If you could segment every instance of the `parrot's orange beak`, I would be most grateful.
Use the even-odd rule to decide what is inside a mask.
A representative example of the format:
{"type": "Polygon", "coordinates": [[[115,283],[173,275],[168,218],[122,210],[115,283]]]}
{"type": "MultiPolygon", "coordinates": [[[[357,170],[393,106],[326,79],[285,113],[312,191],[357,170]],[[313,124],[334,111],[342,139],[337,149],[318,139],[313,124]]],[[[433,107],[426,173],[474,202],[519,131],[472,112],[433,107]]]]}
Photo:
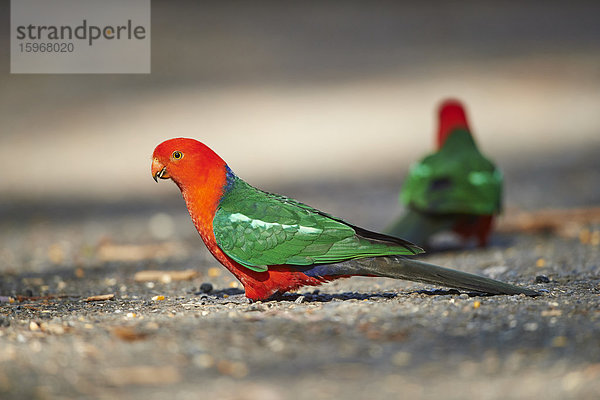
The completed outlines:
{"type": "Polygon", "coordinates": [[[170,178],[166,170],[166,166],[163,165],[157,158],[153,158],[152,163],[151,171],[153,179],[154,179],[157,183],[159,178],[162,179],[166,179],[170,178]]]}

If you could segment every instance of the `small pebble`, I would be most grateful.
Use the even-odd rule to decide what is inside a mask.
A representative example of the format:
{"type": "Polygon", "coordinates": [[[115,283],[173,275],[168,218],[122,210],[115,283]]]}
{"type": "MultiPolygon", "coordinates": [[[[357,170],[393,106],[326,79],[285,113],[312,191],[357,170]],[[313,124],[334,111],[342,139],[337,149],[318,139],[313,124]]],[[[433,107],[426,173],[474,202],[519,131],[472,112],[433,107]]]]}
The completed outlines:
{"type": "Polygon", "coordinates": [[[165,300],[165,296],[161,295],[156,295],[158,296],[153,296],[152,299],[154,301],[161,301],[165,300]]]}
{"type": "Polygon", "coordinates": [[[213,291],[213,285],[209,282],[205,282],[201,284],[199,288],[200,292],[205,293],[209,293],[213,291]]]}
{"type": "Polygon", "coordinates": [[[535,277],[535,283],[549,283],[550,281],[550,280],[547,276],[541,275],[539,275],[535,277]]]}

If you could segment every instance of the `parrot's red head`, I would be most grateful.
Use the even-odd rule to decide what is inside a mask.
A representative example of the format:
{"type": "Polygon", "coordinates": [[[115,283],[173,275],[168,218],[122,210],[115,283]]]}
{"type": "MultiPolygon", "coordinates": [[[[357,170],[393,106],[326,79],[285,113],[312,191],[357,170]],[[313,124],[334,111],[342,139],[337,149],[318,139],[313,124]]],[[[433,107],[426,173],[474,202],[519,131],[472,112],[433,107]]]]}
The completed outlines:
{"type": "Polygon", "coordinates": [[[187,189],[204,187],[209,188],[214,185],[220,189],[224,178],[226,163],[214,152],[208,147],[202,143],[196,140],[187,138],[174,138],[163,142],[157,146],[153,152],[151,172],[154,179],[158,182],[158,179],[172,179],[179,187],[183,191],[187,189]]]}
{"type": "Polygon", "coordinates": [[[437,138],[437,145],[438,149],[442,147],[448,137],[453,130],[461,128],[469,130],[468,124],[464,107],[460,101],[453,99],[448,99],[441,103],[439,107],[439,128],[437,138]]]}

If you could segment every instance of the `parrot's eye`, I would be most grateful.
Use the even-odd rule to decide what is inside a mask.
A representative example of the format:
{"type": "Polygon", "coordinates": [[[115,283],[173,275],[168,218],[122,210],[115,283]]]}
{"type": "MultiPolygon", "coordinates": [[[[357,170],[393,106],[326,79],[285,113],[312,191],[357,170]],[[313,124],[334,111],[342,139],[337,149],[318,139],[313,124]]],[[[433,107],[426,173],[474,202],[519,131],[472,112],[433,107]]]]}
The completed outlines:
{"type": "Polygon", "coordinates": [[[172,154],[172,159],[174,160],[178,160],[183,158],[183,153],[179,151],[174,151],[172,154]]]}

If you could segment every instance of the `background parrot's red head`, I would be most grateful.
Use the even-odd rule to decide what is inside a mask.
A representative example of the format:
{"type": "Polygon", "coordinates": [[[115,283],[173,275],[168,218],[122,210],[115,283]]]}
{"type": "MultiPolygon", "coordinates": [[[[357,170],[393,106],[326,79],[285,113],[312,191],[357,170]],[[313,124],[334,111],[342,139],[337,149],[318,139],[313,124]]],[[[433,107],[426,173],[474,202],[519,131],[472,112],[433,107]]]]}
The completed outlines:
{"type": "Polygon", "coordinates": [[[464,107],[462,103],[455,99],[448,99],[441,103],[439,107],[439,125],[437,139],[437,145],[438,149],[442,147],[450,133],[454,130],[460,128],[469,130],[468,124],[464,107]]]}
{"type": "Polygon", "coordinates": [[[163,142],[156,147],[153,153],[151,172],[154,179],[171,179],[182,189],[186,188],[192,185],[203,184],[212,176],[224,174],[226,163],[214,152],[208,147],[202,143],[196,140],[187,138],[174,138],[163,142]]]}

